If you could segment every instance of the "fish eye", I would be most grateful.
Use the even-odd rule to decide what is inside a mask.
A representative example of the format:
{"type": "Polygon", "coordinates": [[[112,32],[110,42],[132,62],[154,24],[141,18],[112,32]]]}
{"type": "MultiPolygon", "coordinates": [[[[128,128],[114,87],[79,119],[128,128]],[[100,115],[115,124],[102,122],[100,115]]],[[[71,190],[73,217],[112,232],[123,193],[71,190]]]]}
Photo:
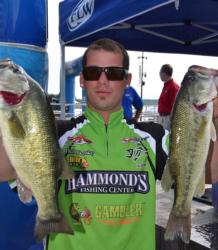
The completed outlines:
{"type": "Polygon", "coordinates": [[[188,80],[193,81],[197,78],[193,75],[188,75],[187,79],[188,77],[188,80]]]}
{"type": "Polygon", "coordinates": [[[6,66],[4,64],[0,64],[0,69],[4,69],[6,66]]]}
{"type": "Polygon", "coordinates": [[[19,73],[20,72],[18,68],[13,68],[13,73],[19,73]]]}

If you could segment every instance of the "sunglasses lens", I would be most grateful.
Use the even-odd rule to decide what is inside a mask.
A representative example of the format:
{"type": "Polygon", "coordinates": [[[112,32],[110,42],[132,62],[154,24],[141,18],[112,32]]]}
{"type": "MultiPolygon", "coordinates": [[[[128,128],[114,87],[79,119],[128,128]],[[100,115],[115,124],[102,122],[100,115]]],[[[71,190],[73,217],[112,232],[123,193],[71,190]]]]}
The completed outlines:
{"type": "Polygon", "coordinates": [[[83,75],[85,80],[90,81],[95,81],[99,79],[101,72],[101,68],[99,67],[87,67],[83,69],[83,75]]]}
{"type": "Polygon", "coordinates": [[[119,81],[123,80],[126,74],[124,69],[123,68],[115,67],[108,67],[106,73],[108,80],[113,81],[119,81]]]}
{"type": "Polygon", "coordinates": [[[101,67],[91,66],[89,67],[85,67],[83,70],[83,76],[86,81],[95,81],[99,79],[102,72],[105,72],[106,75],[108,80],[111,81],[120,81],[124,80],[126,73],[125,69],[121,67],[101,67]]]}

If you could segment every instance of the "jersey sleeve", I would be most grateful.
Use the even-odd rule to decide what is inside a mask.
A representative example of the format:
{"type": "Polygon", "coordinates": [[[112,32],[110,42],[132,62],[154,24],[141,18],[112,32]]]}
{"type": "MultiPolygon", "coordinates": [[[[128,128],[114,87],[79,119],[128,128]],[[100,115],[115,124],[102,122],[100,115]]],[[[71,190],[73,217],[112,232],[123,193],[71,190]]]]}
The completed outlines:
{"type": "Polygon", "coordinates": [[[56,120],[56,126],[58,138],[60,138],[66,131],[71,130],[74,126],[75,122],[74,119],[70,119],[72,120],[56,120]]]}
{"type": "Polygon", "coordinates": [[[159,180],[161,179],[165,165],[167,159],[169,147],[169,133],[168,131],[163,129],[163,128],[160,124],[153,122],[139,122],[138,125],[140,128],[148,133],[155,139],[156,143],[156,159],[155,174],[155,178],[159,180]]]}
{"type": "Polygon", "coordinates": [[[166,130],[164,130],[164,134],[163,134],[162,138],[159,139],[155,142],[157,143],[156,146],[156,179],[161,180],[163,172],[166,162],[168,154],[169,148],[169,132],[166,130]]]}

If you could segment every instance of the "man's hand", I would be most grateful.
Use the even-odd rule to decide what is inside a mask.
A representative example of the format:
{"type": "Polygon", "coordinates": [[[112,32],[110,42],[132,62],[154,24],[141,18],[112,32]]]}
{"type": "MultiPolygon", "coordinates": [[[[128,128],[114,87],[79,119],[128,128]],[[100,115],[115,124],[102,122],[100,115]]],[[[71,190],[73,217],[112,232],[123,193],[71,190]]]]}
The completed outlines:
{"type": "Polygon", "coordinates": [[[214,119],[218,118],[218,98],[215,98],[213,102],[214,106],[214,119]]]}
{"type": "Polygon", "coordinates": [[[0,182],[2,181],[6,181],[17,178],[16,177],[16,173],[10,162],[10,160],[8,158],[3,145],[1,135],[0,137],[0,182]]]}

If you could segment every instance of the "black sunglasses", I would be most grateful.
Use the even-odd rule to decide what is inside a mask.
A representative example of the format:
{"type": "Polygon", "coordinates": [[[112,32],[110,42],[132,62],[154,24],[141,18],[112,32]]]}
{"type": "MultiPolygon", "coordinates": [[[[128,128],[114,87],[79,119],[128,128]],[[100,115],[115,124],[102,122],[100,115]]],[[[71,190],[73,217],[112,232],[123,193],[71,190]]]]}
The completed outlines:
{"type": "Polygon", "coordinates": [[[104,72],[105,73],[108,80],[113,81],[123,81],[128,72],[128,70],[123,68],[124,67],[114,67],[116,66],[108,67],[89,66],[87,67],[85,67],[82,72],[83,74],[84,79],[87,81],[95,81],[99,79],[102,72],[104,72]]]}

